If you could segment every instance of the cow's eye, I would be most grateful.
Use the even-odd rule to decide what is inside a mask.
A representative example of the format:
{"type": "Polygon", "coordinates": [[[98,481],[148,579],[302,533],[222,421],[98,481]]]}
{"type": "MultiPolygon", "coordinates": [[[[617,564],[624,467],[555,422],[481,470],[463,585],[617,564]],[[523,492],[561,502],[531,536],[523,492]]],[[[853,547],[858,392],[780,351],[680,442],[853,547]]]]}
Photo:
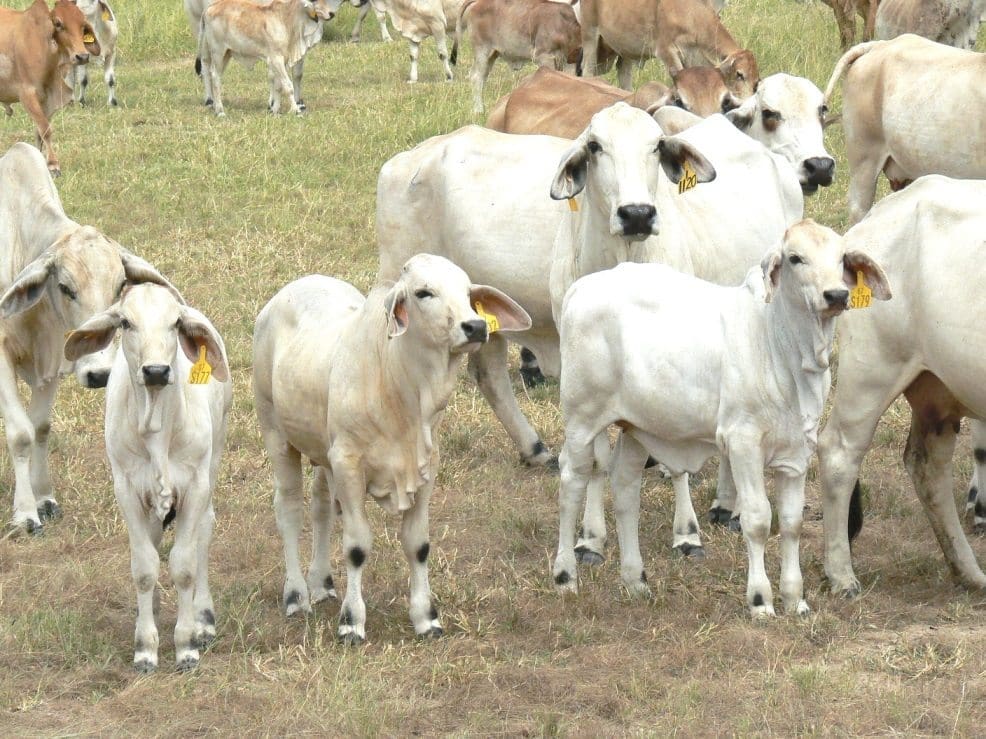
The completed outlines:
{"type": "Polygon", "coordinates": [[[799,265],[804,264],[803,258],[795,254],[789,255],[789,260],[790,264],[795,265],[799,265]]]}
{"type": "Polygon", "coordinates": [[[70,299],[75,300],[77,296],[75,291],[65,283],[59,283],[58,287],[61,293],[70,299]]]}
{"type": "Polygon", "coordinates": [[[599,153],[602,148],[600,144],[596,140],[592,140],[588,142],[587,147],[590,153],[595,154],[599,153]]]}
{"type": "Polygon", "coordinates": [[[420,289],[415,292],[415,297],[419,299],[424,299],[434,297],[434,293],[429,290],[425,289],[420,289]]]}
{"type": "Polygon", "coordinates": [[[737,70],[736,75],[736,76],[738,80],[743,81],[746,79],[745,76],[742,72],[738,71],[737,70]]]}
{"type": "Polygon", "coordinates": [[[120,328],[124,330],[129,330],[133,328],[132,324],[129,320],[125,319],[121,319],[120,328]]]}

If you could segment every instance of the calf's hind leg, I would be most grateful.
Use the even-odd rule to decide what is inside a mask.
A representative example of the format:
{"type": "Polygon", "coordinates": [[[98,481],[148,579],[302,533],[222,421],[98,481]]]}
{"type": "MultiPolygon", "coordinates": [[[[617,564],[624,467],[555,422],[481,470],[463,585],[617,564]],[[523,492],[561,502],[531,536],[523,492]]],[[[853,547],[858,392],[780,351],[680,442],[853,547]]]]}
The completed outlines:
{"type": "Polygon", "coordinates": [[[300,611],[306,612],[310,611],[309,591],[301,569],[299,553],[299,538],[302,526],[303,508],[303,486],[300,454],[275,431],[265,429],[263,436],[273,470],[275,488],[274,501],[275,515],[284,550],[286,572],[283,593],[283,603],[286,615],[290,616],[300,611]]]}
{"type": "Polygon", "coordinates": [[[313,546],[307,581],[312,605],[337,596],[331,566],[331,534],[336,517],[335,504],[329,485],[328,474],[322,466],[315,466],[314,471],[312,489],[311,512],[313,535],[313,546]]]}

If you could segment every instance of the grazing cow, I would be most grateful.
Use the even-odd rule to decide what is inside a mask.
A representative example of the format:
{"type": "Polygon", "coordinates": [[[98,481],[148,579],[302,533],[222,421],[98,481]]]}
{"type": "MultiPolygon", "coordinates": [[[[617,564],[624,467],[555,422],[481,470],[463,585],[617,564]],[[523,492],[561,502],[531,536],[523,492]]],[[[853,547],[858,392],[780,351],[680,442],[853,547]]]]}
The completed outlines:
{"type": "Polygon", "coordinates": [[[974,49],[983,16],[986,11],[986,0],[882,0],[875,17],[875,38],[884,40],[910,33],[944,44],[962,49],[974,49]]]}
{"type": "Polygon", "coordinates": [[[711,67],[687,68],[673,76],[674,87],[670,90],[659,82],[649,82],[632,94],[597,78],[580,78],[544,66],[520,82],[514,90],[498,100],[487,120],[486,127],[508,133],[549,135],[573,139],[584,130],[592,116],[600,110],[622,100],[635,107],[650,111],[665,105],[675,105],[704,118],[718,112],[724,113],[737,107],[741,103],[727,88],[719,70],[711,67]]]}
{"type": "MultiPolygon", "coordinates": [[[[104,66],[104,78],[107,88],[107,105],[114,107],[118,105],[115,93],[115,66],[118,31],[115,15],[106,0],[73,0],[77,5],[94,31],[104,66]]],[[[81,104],[86,104],[85,95],[89,84],[88,65],[74,65],[70,74],[75,100],[81,104]]]]}
{"type": "Polygon", "coordinates": [[[482,94],[486,79],[495,60],[501,57],[510,64],[519,65],[532,60],[539,66],[562,70],[566,65],[577,63],[581,50],[581,31],[576,15],[570,6],[553,0],[466,0],[461,9],[457,22],[450,62],[456,64],[458,49],[463,32],[467,27],[473,44],[474,58],[471,74],[474,98],[474,112],[481,113],[484,109],[482,94]]]}
{"type": "Polygon", "coordinates": [[[837,63],[824,95],[828,101],[844,73],[842,118],[850,173],[849,214],[851,223],[859,222],[873,204],[878,176],[882,170],[896,191],[922,175],[936,173],[958,178],[986,178],[986,128],[981,123],[986,113],[986,54],[951,48],[911,34],[888,41],[874,41],[852,47],[837,63]]]}
{"type": "Polygon", "coordinates": [[[284,544],[287,573],[283,596],[287,614],[310,610],[311,603],[336,595],[330,567],[330,533],[336,505],[341,510],[347,577],[346,595],[341,607],[338,637],[351,645],[365,640],[365,609],[361,591],[362,571],[373,542],[364,509],[366,497],[374,498],[389,512],[402,514],[400,538],[411,572],[410,616],[417,636],[437,637],[443,633],[428,582],[428,506],[439,468],[438,429],[464,354],[476,351],[494,331],[519,331],[530,327],[530,318],[521,307],[497,289],[472,283],[466,273],[444,258],[421,253],[406,262],[392,287],[377,287],[366,299],[348,283],[319,275],[307,276],[284,287],[259,313],[254,334],[254,388],[259,421],[274,473],[276,518],[284,544]],[[312,496],[314,552],[306,584],[298,559],[298,541],[302,520],[302,455],[316,465],[312,496]]]}
{"type": "Polygon", "coordinates": [[[409,82],[415,84],[418,80],[418,60],[422,41],[430,36],[435,38],[438,56],[444,68],[446,81],[453,79],[446,39],[448,33],[454,32],[461,8],[465,0],[387,0],[387,9],[395,29],[408,40],[411,60],[409,82]]]}
{"type": "MultiPolygon", "coordinates": [[[[763,253],[764,244],[777,243],[789,225],[802,217],[803,199],[793,169],[717,115],[668,140],[650,116],[621,103],[600,111],[577,142],[545,136],[507,135],[474,126],[433,138],[385,163],[378,180],[377,227],[380,251],[380,279],[394,279],[409,252],[425,247],[437,251],[487,283],[500,284],[532,314],[532,328],[509,337],[534,351],[546,374],[558,376],[558,336],[553,317],[549,278],[559,249],[580,254],[582,269],[602,269],[628,259],[667,261],[705,278],[726,283],[737,283],[763,253]],[[658,172],[663,164],[680,179],[686,151],[701,153],[717,172],[716,180],[678,194],[678,187],[658,172]],[[566,245],[555,242],[562,228],[578,236],[578,242],[566,245]],[[574,205],[549,199],[549,194],[573,197],[574,205]],[[659,235],[633,234],[639,228],[660,229],[659,235]]],[[[507,374],[505,337],[495,336],[469,360],[470,371],[527,464],[546,464],[552,457],[517,405],[507,374]]],[[[600,495],[592,497],[595,507],[586,526],[587,550],[601,556],[604,533],[600,495]]],[[[675,532],[675,546],[698,547],[699,535],[686,533],[675,532]]],[[[698,158],[688,157],[696,181],[710,173],[698,158]]]]}
{"type": "MultiPolygon", "coordinates": [[[[41,154],[28,144],[17,143],[0,158],[0,294],[0,407],[15,478],[13,525],[36,534],[42,530],[42,521],[60,514],[49,477],[47,451],[50,432],[50,416],[60,375],[68,368],[61,357],[64,332],[72,330],[114,302],[124,284],[146,282],[166,283],[163,277],[146,262],[122,250],[120,246],[89,226],[81,226],[66,216],[41,154]],[[18,376],[30,387],[30,399],[26,409],[18,393],[18,376]]],[[[74,369],[80,383],[91,388],[106,386],[111,358],[108,353],[78,361],[74,369]]]]}
{"type": "Polygon", "coordinates": [[[158,668],[158,638],[153,601],[159,573],[159,549],[163,528],[175,520],[175,540],[169,556],[169,569],[178,597],[174,642],[178,670],[190,670],[199,664],[199,650],[215,637],[215,612],[208,582],[208,550],[214,522],[212,499],[225,440],[226,418],[233,399],[225,347],[216,329],[202,313],[186,305],[172,286],[144,285],[126,288],[117,304],[91,318],[66,337],[64,355],[71,361],[108,347],[119,329],[121,340],[107,388],[105,426],[106,448],[112,469],[115,495],[127,525],[131,551],[131,569],[137,592],[137,619],[134,642],[134,668],[145,674],[158,668]]]}
{"type": "Polygon", "coordinates": [[[856,15],[860,16],[864,22],[863,40],[869,40],[873,38],[879,0],[821,0],[832,8],[839,32],[842,49],[847,49],[855,43],[856,35],[856,15]]]}
{"type": "Polygon", "coordinates": [[[358,16],[350,37],[350,41],[357,44],[361,38],[361,30],[365,19],[372,8],[380,27],[382,41],[389,43],[393,40],[387,27],[387,21],[386,0],[351,0],[352,4],[359,8],[358,16]]]}
{"type": "Polygon", "coordinates": [[[719,65],[731,91],[742,99],[752,94],[759,79],[757,63],[751,51],[740,48],[719,19],[713,7],[699,0],[581,0],[582,43],[584,52],[583,70],[586,75],[596,75],[596,54],[600,38],[620,57],[617,64],[620,88],[630,89],[633,62],[659,56],[671,75],[685,67],[719,65]]]}
{"type": "Polygon", "coordinates": [[[774,616],[772,590],[764,568],[764,552],[771,525],[771,510],[765,488],[764,467],[772,471],[777,491],[781,540],[781,594],[788,613],[808,614],[798,556],[805,482],[830,381],[830,359],[837,316],[847,309],[858,272],[865,275],[876,299],[889,300],[890,288],[879,265],[863,253],[847,249],[836,232],[805,219],[788,230],[779,249],[768,252],[739,288],[716,286],[662,265],[625,264],[578,280],[566,294],[560,325],[562,367],[560,398],[566,431],[561,463],[559,545],[553,568],[554,581],[562,591],[577,591],[575,532],[577,511],[593,469],[593,448],[613,424],[622,429],[611,470],[623,582],[631,593],[649,593],[638,542],[641,475],[649,454],[663,462],[675,476],[698,471],[708,458],[719,453],[734,482],[749,559],[746,600],[753,617],[774,616]]]}
{"type": "Polygon", "coordinates": [[[251,0],[217,0],[203,12],[199,51],[204,70],[205,105],[211,105],[218,116],[225,116],[222,100],[221,76],[229,60],[234,57],[249,67],[261,58],[267,62],[270,93],[269,108],[275,114],[281,112],[283,99],[290,101],[286,105],[289,111],[300,115],[305,109],[301,88],[304,59],[309,50],[320,42],[323,32],[323,22],[333,19],[342,0],[273,0],[263,5],[251,0]]]}
{"type": "Polygon", "coordinates": [[[953,180],[930,174],[877,203],[865,218],[847,232],[844,239],[847,249],[862,249],[884,265],[897,295],[892,302],[861,311],[851,311],[840,327],[838,381],[829,419],[819,438],[819,467],[823,498],[825,541],[825,570],[833,592],[855,597],[861,590],[852,566],[849,543],[862,521],[857,517],[853,532],[847,525],[851,502],[858,504],[858,472],[882,414],[902,393],[913,410],[903,461],[953,574],[965,587],[986,588],[986,579],[963,532],[953,496],[952,459],[961,417],[986,418],[986,386],[982,381],[986,366],[978,341],[986,315],[986,304],[975,278],[982,268],[986,182],[953,180]]]}
{"type": "Polygon", "coordinates": [[[23,12],[0,7],[0,102],[10,115],[10,104],[20,102],[35,123],[37,144],[46,156],[48,169],[55,175],[60,174],[60,167],[53,147],[50,120],[53,114],[71,100],[72,89],[64,80],[68,65],[88,63],[90,55],[99,55],[100,49],[92,28],[76,5],[68,0],[58,0],[51,10],[44,0],[37,0],[23,12]]]}

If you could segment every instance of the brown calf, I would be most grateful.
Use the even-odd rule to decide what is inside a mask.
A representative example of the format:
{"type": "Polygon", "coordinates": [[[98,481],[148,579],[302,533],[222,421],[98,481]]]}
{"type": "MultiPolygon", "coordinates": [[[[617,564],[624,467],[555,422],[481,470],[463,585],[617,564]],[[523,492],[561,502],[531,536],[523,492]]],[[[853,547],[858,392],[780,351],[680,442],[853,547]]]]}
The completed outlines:
{"type": "Polygon", "coordinates": [[[499,56],[512,65],[517,65],[532,61],[542,67],[548,66],[558,70],[577,62],[581,45],[580,27],[574,11],[569,5],[549,0],[466,0],[460,11],[450,61],[455,65],[462,34],[468,25],[474,51],[474,60],[471,74],[474,96],[474,112],[481,113],[484,109],[482,94],[486,79],[493,63],[499,56]]]}
{"type": "Polygon", "coordinates": [[[879,0],[822,0],[825,4],[830,6],[834,13],[840,36],[840,41],[843,49],[847,49],[856,43],[856,14],[860,16],[864,22],[863,40],[869,40],[873,38],[879,0]]]}
{"type": "Polygon", "coordinates": [[[672,75],[683,68],[710,65],[719,66],[731,91],[739,97],[749,97],[754,91],[760,74],[753,53],[740,47],[720,21],[712,6],[700,0],[581,0],[582,44],[585,50],[584,71],[586,75],[596,74],[596,51],[600,37],[620,58],[617,63],[620,88],[631,89],[632,62],[646,60],[655,56],[662,60],[672,75]]]}
{"type": "Polygon", "coordinates": [[[8,111],[11,103],[20,102],[35,122],[38,146],[46,156],[48,169],[55,175],[60,174],[60,167],[52,143],[50,117],[63,106],[71,102],[72,90],[63,79],[72,65],[88,63],[90,54],[98,56],[101,51],[92,27],[87,23],[81,11],[70,0],[58,0],[51,10],[43,0],[36,1],[23,12],[0,7],[0,101],[8,111]]]}

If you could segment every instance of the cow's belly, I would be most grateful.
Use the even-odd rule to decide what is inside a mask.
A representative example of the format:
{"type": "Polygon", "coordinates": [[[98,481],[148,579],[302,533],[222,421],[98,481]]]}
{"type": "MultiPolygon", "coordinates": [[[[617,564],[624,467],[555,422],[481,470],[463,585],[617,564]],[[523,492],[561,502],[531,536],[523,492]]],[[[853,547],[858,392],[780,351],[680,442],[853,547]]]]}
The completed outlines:
{"type": "Polygon", "coordinates": [[[623,8],[613,9],[607,8],[600,9],[600,32],[607,45],[621,56],[629,58],[649,58],[655,55],[657,46],[658,28],[656,21],[639,18],[639,14],[627,14],[623,8]]]}

